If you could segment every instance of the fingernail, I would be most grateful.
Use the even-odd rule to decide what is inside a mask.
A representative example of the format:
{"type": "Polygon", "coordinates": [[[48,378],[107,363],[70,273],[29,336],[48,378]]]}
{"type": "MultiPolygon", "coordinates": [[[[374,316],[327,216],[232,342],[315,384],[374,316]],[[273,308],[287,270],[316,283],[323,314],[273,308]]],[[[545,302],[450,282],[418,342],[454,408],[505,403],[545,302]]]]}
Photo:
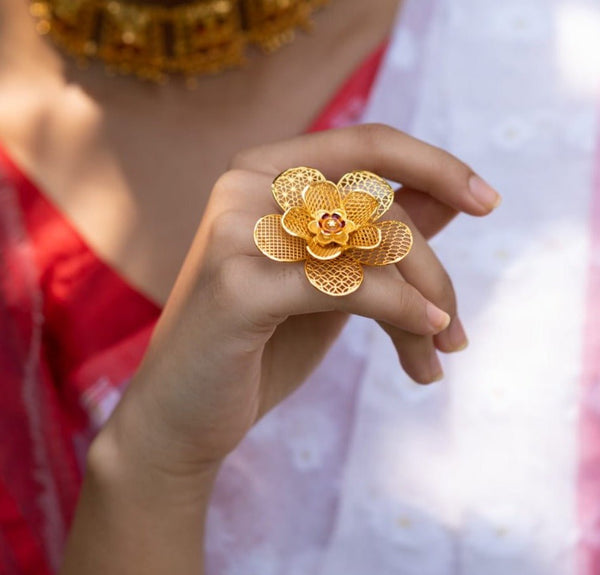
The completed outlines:
{"type": "Polygon", "coordinates": [[[453,351],[462,351],[468,346],[469,342],[462,323],[458,317],[455,317],[448,329],[448,337],[453,351]]]}
{"type": "Polygon", "coordinates": [[[431,364],[430,366],[432,375],[430,381],[432,383],[439,382],[444,378],[444,374],[442,366],[438,357],[436,353],[433,353],[431,359],[431,364]]]}
{"type": "Polygon", "coordinates": [[[469,181],[470,192],[477,202],[487,209],[492,210],[500,206],[503,198],[493,188],[477,175],[472,175],[469,181]]]}
{"type": "Polygon", "coordinates": [[[447,328],[450,323],[451,319],[447,313],[440,309],[432,303],[428,301],[427,308],[427,316],[430,323],[433,328],[439,332],[447,328]]]}

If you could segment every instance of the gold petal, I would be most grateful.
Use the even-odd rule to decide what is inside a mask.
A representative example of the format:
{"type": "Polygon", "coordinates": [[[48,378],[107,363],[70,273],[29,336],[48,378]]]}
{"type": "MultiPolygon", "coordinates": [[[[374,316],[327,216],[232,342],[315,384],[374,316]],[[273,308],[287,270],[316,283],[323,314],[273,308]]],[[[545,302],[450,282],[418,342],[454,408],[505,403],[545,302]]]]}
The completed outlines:
{"type": "Polygon", "coordinates": [[[410,229],[404,223],[390,220],[375,224],[381,231],[382,238],[379,246],[371,250],[363,250],[355,248],[349,249],[344,253],[362,264],[372,266],[382,266],[399,262],[410,252],[413,241],[413,237],[410,229]]]}
{"type": "Polygon", "coordinates": [[[318,234],[320,231],[320,227],[317,221],[315,220],[311,220],[308,225],[308,229],[311,234],[318,234]]]}
{"type": "Polygon", "coordinates": [[[326,245],[322,245],[318,242],[316,237],[309,241],[306,248],[309,253],[315,258],[322,261],[335,259],[343,252],[342,247],[336,244],[326,245]]]}
{"type": "Polygon", "coordinates": [[[343,246],[344,246],[348,243],[349,239],[349,232],[344,229],[341,230],[341,231],[335,234],[334,235],[334,241],[339,244],[343,246]]]}
{"type": "Polygon", "coordinates": [[[350,191],[343,199],[344,206],[347,214],[347,218],[358,226],[364,225],[372,220],[375,212],[379,207],[378,199],[368,193],[359,191],[350,191]]]}
{"type": "Polygon", "coordinates": [[[348,245],[357,249],[373,249],[378,247],[382,241],[382,230],[376,225],[367,225],[361,227],[352,234],[349,239],[348,245]]]}
{"type": "Polygon", "coordinates": [[[275,179],[272,185],[272,192],[275,199],[282,209],[285,211],[292,207],[302,207],[304,204],[302,197],[303,190],[309,185],[316,182],[326,181],[326,178],[316,169],[304,167],[299,167],[286,170],[275,179]]]}
{"type": "Polygon", "coordinates": [[[350,234],[351,233],[355,231],[359,226],[358,226],[353,222],[350,220],[346,220],[346,224],[345,228],[344,228],[346,232],[350,234]]]}
{"type": "Polygon", "coordinates": [[[342,296],[350,294],[354,292],[360,287],[364,276],[362,267],[359,263],[344,254],[334,260],[326,261],[321,261],[309,258],[305,261],[305,272],[307,277],[311,284],[323,293],[334,296],[342,296]]]}
{"type": "Polygon", "coordinates": [[[307,240],[311,238],[311,234],[309,231],[309,224],[311,223],[312,217],[306,210],[304,207],[293,207],[286,211],[282,218],[282,226],[290,235],[300,237],[307,240]]]}
{"type": "Polygon", "coordinates": [[[318,212],[332,212],[343,207],[340,194],[337,187],[333,182],[326,181],[324,182],[318,182],[307,187],[303,193],[304,202],[308,212],[314,215],[318,212]]]}
{"type": "Polygon", "coordinates": [[[325,234],[320,231],[312,238],[312,242],[313,241],[317,243],[321,246],[328,246],[331,244],[335,243],[335,240],[333,236],[328,234],[325,234]]]}
{"type": "Polygon", "coordinates": [[[259,250],[265,255],[271,259],[282,262],[292,262],[301,261],[306,259],[306,240],[289,235],[284,229],[281,222],[282,216],[278,214],[273,214],[262,217],[256,224],[254,231],[254,241],[259,250]]]}
{"type": "Polygon", "coordinates": [[[379,219],[390,207],[394,200],[394,191],[387,181],[373,173],[366,171],[355,171],[344,175],[338,183],[340,192],[344,201],[347,195],[354,191],[360,191],[368,193],[378,201],[378,206],[373,215],[373,220],[379,219]]]}

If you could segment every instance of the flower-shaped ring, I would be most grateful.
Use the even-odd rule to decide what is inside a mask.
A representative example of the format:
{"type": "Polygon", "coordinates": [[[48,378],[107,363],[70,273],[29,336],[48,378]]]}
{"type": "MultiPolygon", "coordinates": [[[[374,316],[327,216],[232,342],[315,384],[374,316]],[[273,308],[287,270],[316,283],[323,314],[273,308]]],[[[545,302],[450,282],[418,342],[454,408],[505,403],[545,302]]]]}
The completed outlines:
{"type": "Polygon", "coordinates": [[[285,213],[267,215],[257,221],[254,231],[254,239],[259,251],[273,260],[281,262],[305,262],[305,273],[311,284],[328,295],[339,296],[347,295],[357,290],[363,281],[363,266],[383,266],[401,261],[411,250],[413,238],[409,227],[401,222],[389,220],[379,221],[395,200],[393,189],[383,178],[366,171],[356,171],[345,174],[337,184],[329,181],[316,169],[300,167],[287,170],[277,177],[272,184],[273,196],[285,213]]]}

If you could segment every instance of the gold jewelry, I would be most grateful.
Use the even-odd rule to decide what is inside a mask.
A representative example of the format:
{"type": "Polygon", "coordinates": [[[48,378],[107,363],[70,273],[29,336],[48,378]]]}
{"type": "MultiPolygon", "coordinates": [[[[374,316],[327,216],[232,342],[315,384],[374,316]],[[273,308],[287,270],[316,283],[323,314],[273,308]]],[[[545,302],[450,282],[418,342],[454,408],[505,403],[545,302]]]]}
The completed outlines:
{"type": "Polygon", "coordinates": [[[393,189],[383,178],[366,171],[355,171],[344,175],[337,184],[329,181],[318,171],[312,168],[300,167],[285,171],[274,180],[272,190],[275,199],[284,212],[283,216],[276,214],[267,215],[257,221],[254,231],[254,243],[264,255],[278,262],[305,262],[305,273],[311,284],[328,295],[339,296],[347,295],[357,290],[363,281],[363,266],[383,266],[400,262],[410,251],[414,240],[411,231],[404,223],[390,220],[378,221],[389,209],[394,199],[393,189]]]}
{"type": "Polygon", "coordinates": [[[168,7],[145,3],[119,0],[32,0],[29,11],[38,19],[37,30],[41,35],[50,35],[58,45],[84,63],[91,59],[103,60],[108,70],[161,82],[169,75],[176,74],[189,79],[202,74],[213,73],[245,63],[245,51],[248,44],[256,45],[270,53],[293,39],[296,28],[310,28],[312,12],[330,0],[194,0],[168,7]]]}

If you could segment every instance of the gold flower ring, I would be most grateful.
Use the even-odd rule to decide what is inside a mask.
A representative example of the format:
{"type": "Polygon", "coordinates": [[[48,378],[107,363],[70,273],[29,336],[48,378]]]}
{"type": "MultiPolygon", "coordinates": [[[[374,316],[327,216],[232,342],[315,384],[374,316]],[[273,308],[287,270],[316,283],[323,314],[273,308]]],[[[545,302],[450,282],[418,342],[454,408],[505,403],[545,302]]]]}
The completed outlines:
{"type": "Polygon", "coordinates": [[[268,214],[257,221],[254,231],[254,240],[259,250],[270,259],[280,262],[305,262],[305,273],[311,284],[323,293],[334,296],[348,295],[359,289],[364,277],[363,266],[383,266],[399,262],[410,253],[413,240],[411,231],[405,223],[389,220],[379,221],[393,203],[394,193],[390,185],[377,175],[366,171],[356,171],[345,174],[337,184],[329,181],[316,169],[300,167],[287,170],[277,177],[272,184],[272,193],[285,214],[268,214]]]}

